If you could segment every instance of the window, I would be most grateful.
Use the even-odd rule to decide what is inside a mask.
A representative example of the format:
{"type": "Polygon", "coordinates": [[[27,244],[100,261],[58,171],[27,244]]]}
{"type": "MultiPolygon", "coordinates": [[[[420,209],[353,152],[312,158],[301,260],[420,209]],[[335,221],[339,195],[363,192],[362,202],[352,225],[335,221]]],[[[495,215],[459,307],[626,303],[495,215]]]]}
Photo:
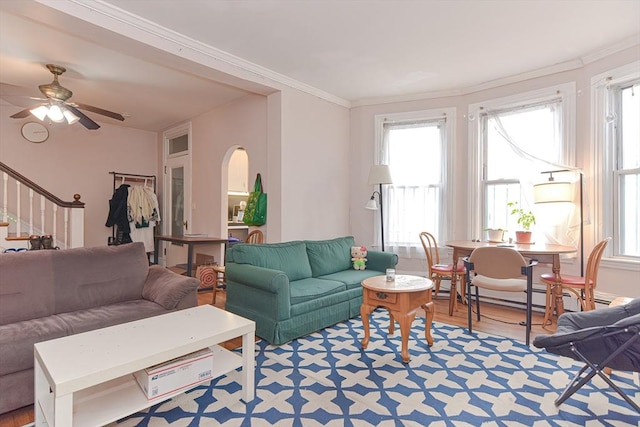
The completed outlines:
{"type": "Polygon", "coordinates": [[[603,171],[602,182],[598,192],[603,202],[603,209],[600,233],[601,237],[612,236],[614,240],[606,252],[609,256],[636,260],[640,259],[640,188],[640,74],[638,70],[640,63],[635,63],[596,77],[592,81],[594,88],[594,121],[597,152],[602,154],[598,162],[599,169],[603,171]]]}
{"type": "Polygon", "coordinates": [[[385,230],[385,246],[397,249],[403,248],[420,247],[419,232],[430,231],[440,242],[448,238],[446,223],[444,216],[447,187],[448,159],[451,158],[454,109],[381,116],[376,118],[380,134],[380,150],[379,163],[388,164],[394,184],[383,186],[385,230]]]}
{"type": "Polygon", "coordinates": [[[499,228],[513,231],[517,229],[516,218],[510,214],[511,209],[506,203],[515,202],[525,210],[531,210],[533,200],[520,183],[524,171],[531,168],[531,161],[514,150],[501,131],[500,125],[519,147],[530,155],[556,164],[561,162],[562,138],[560,126],[562,107],[562,101],[558,98],[541,104],[526,105],[481,115],[483,147],[483,161],[484,169],[482,182],[484,199],[484,214],[483,227],[488,228],[499,228]]]}
{"type": "MultiPolygon", "coordinates": [[[[477,238],[485,238],[483,230],[490,228],[500,228],[508,230],[508,236],[515,237],[514,232],[519,229],[516,216],[510,215],[511,209],[506,203],[515,202],[525,210],[533,210],[533,184],[542,180],[540,171],[559,168],[550,165],[573,164],[569,154],[573,151],[573,112],[574,108],[573,83],[539,91],[471,105],[469,116],[471,143],[474,147],[470,181],[471,188],[477,188],[476,194],[471,193],[471,210],[482,213],[471,219],[472,234],[477,238]]],[[[542,234],[538,227],[533,231],[542,234]]]]}

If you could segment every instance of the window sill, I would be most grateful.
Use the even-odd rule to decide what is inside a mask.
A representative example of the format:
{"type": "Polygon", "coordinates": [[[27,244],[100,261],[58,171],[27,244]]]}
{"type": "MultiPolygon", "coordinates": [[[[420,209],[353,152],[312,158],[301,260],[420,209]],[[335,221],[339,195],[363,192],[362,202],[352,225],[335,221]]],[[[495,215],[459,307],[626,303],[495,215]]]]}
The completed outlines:
{"type": "Polygon", "coordinates": [[[600,265],[601,267],[621,270],[632,271],[640,271],[640,260],[627,258],[615,257],[609,258],[603,258],[600,265]]]}

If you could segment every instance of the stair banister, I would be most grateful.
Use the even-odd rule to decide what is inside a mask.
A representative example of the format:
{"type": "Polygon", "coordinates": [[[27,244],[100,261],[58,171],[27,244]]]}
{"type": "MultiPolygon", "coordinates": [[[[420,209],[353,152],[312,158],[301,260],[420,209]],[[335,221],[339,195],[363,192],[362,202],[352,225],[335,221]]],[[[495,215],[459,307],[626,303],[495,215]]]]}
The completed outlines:
{"type": "Polygon", "coordinates": [[[43,234],[50,234],[65,248],[79,247],[84,246],[84,203],[80,201],[80,194],[74,194],[74,201],[65,201],[40,186],[0,161],[0,170],[3,176],[2,223],[9,223],[9,219],[15,220],[15,231],[16,237],[24,236],[22,224],[28,224],[28,234],[38,233],[34,226],[34,193],[40,196],[40,216],[39,231],[43,234]],[[28,218],[22,218],[22,185],[28,189],[28,218]],[[11,205],[14,201],[8,197],[8,178],[15,180],[16,184],[15,204],[11,205]],[[58,208],[63,209],[63,224],[58,225],[58,208]],[[50,220],[46,216],[46,206],[47,200],[51,205],[51,213],[50,220]],[[61,227],[63,231],[63,236],[55,235],[61,227]],[[9,212],[16,217],[9,218],[9,212]]]}

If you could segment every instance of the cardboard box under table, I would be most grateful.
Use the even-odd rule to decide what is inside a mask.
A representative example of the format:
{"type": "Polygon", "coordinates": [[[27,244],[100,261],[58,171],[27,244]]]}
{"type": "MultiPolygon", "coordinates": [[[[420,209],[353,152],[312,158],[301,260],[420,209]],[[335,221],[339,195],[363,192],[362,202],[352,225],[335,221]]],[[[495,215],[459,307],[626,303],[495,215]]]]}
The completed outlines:
{"type": "Polygon", "coordinates": [[[153,399],[194,385],[198,383],[212,379],[213,357],[213,352],[208,348],[144,369],[133,374],[144,392],[148,399],[153,399]]]}

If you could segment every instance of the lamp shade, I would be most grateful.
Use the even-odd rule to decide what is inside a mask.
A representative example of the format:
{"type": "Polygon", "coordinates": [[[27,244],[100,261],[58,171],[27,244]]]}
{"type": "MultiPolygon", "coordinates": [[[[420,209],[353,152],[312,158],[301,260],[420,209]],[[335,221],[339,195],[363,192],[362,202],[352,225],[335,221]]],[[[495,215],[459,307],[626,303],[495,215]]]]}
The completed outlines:
{"type": "Polygon", "coordinates": [[[378,208],[378,206],[373,196],[367,203],[365,206],[366,209],[373,210],[377,210],[378,208]]]}
{"type": "Polygon", "coordinates": [[[572,183],[566,182],[560,182],[551,181],[535,185],[534,186],[534,203],[538,204],[541,203],[546,203],[569,202],[573,201],[572,192],[572,183]]]}
{"type": "Polygon", "coordinates": [[[392,184],[392,180],[389,167],[388,165],[372,165],[369,173],[368,182],[369,185],[382,184],[392,184]]]}

